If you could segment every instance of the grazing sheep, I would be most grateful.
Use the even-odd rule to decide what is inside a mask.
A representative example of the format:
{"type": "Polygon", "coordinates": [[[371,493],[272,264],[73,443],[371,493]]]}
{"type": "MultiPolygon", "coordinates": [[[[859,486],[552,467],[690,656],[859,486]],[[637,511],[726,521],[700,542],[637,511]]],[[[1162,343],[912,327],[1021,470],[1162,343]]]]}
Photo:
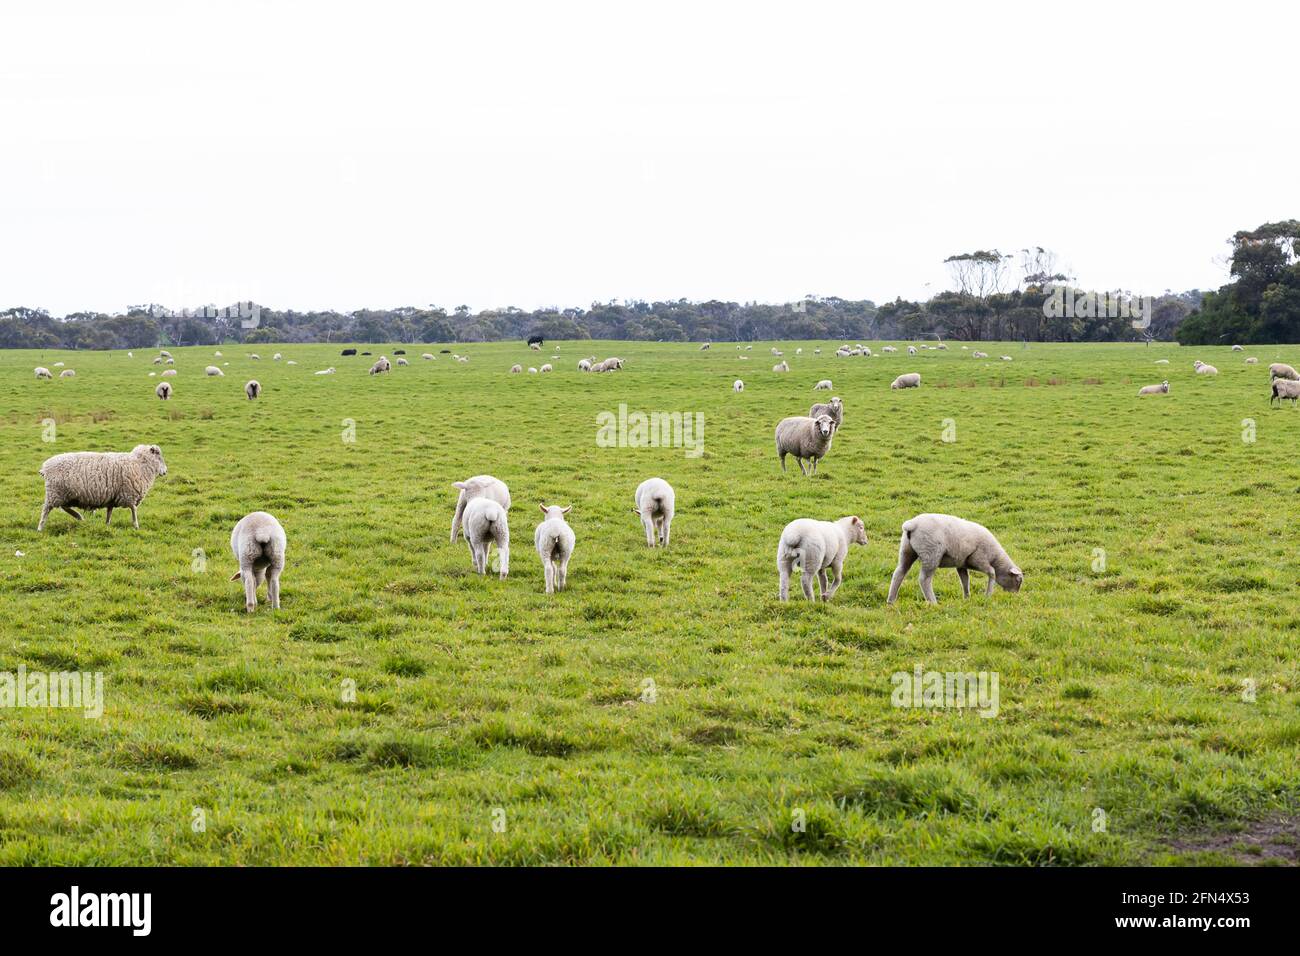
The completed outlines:
{"type": "Polygon", "coordinates": [[[913,346],[907,346],[907,353],[910,355],[916,355],[918,350],[913,346]]]}
{"type": "Polygon", "coordinates": [[[174,377],[178,374],[176,369],[167,369],[160,374],[165,378],[170,377],[174,377]]]}
{"type": "Polygon", "coordinates": [[[814,350],[814,354],[816,355],[820,355],[823,349],[819,348],[815,348],[814,350]]]}
{"type": "Polygon", "coordinates": [[[1138,395],[1140,396],[1158,394],[1167,394],[1169,391],[1169,383],[1167,380],[1158,385],[1150,385],[1140,388],[1138,395]]]}
{"type": "Polygon", "coordinates": [[[972,358],[981,359],[988,358],[988,353],[976,350],[972,352],[972,358]]]}
{"type": "Polygon", "coordinates": [[[245,385],[244,390],[248,399],[253,400],[259,398],[262,388],[257,380],[250,380],[245,385]]]}
{"type": "Polygon", "coordinates": [[[267,512],[255,511],[242,518],[234,527],[231,537],[231,548],[240,567],[229,580],[243,579],[246,613],[254,613],[257,604],[256,591],[265,580],[267,588],[267,598],[272,609],[280,609],[280,576],[284,567],[287,538],[279,521],[267,512]]]}
{"type": "Polygon", "coordinates": [[[1006,355],[999,356],[1002,361],[1013,361],[1013,357],[1006,355]]]}
{"type": "Polygon", "coordinates": [[[205,370],[205,374],[210,377],[223,377],[224,373],[221,369],[215,366],[207,366],[205,370]]]}
{"type": "Polygon", "coordinates": [[[160,348],[159,353],[160,357],[165,358],[171,358],[172,356],[170,352],[160,348]]]}
{"type": "Polygon", "coordinates": [[[70,378],[75,377],[76,373],[75,370],[64,368],[60,373],[59,378],[70,378]]]}
{"type": "Polygon", "coordinates": [[[79,507],[92,511],[99,508],[107,508],[106,525],[110,520],[114,507],[130,507],[133,526],[139,528],[137,509],[158,476],[167,474],[167,470],[159,446],[140,444],[128,453],[71,452],[53,456],[43,463],[40,473],[45,480],[45,498],[37,530],[42,531],[50,510],[61,508],[79,521],[83,518],[74,508],[79,507]]]}
{"type": "Polygon", "coordinates": [[[278,352],[273,355],[273,361],[280,361],[282,357],[281,353],[278,352]]]}
{"type": "Polygon", "coordinates": [[[314,372],[315,375],[328,375],[335,374],[335,367],[328,367],[327,369],[321,370],[314,372]]]}
{"type": "Polygon", "coordinates": [[[462,481],[454,482],[452,486],[460,490],[451,526],[451,544],[455,543],[461,530],[464,512],[469,502],[480,497],[495,501],[507,511],[512,506],[508,488],[505,483],[490,475],[478,475],[462,481]]]}
{"type": "Polygon", "coordinates": [[[833,388],[832,381],[828,379],[818,381],[813,387],[813,390],[830,390],[833,388]]]}
{"type": "Polygon", "coordinates": [[[781,351],[774,347],[770,349],[772,355],[778,357],[782,355],[781,351]]]}
{"type": "Polygon", "coordinates": [[[66,363],[62,361],[53,363],[52,368],[60,368],[64,367],[66,363]]]}
{"type": "Polygon", "coordinates": [[[742,380],[736,379],[733,384],[733,391],[738,392],[743,392],[744,388],[744,384],[742,380]]]}
{"type": "Polygon", "coordinates": [[[260,356],[255,353],[250,353],[248,357],[251,360],[260,360],[260,356]]]}
{"type": "Polygon", "coordinates": [[[1196,374],[1209,375],[1218,375],[1218,369],[1211,365],[1202,363],[1196,366],[1196,374]]]}
{"type": "Polygon", "coordinates": [[[510,373],[522,373],[523,369],[520,364],[514,364],[510,369],[510,373]]]}
{"type": "Polygon", "coordinates": [[[160,355],[153,360],[152,364],[159,365],[163,363],[163,359],[160,355]]]}
{"type": "Polygon", "coordinates": [[[52,379],[53,376],[49,369],[42,367],[36,367],[34,371],[36,379],[52,379]]]}
{"type": "Polygon", "coordinates": [[[621,370],[623,366],[623,360],[616,357],[610,357],[601,362],[593,364],[591,371],[600,373],[618,370],[621,370]]]}
{"type": "Polygon", "coordinates": [[[527,371],[530,374],[538,374],[538,369],[535,367],[529,367],[527,371]]]}
{"type": "Polygon", "coordinates": [[[543,503],[539,506],[546,518],[535,529],[535,547],[543,565],[546,594],[564,590],[567,576],[567,567],[575,549],[575,534],[564,517],[572,507],[547,506],[543,503]]]}
{"type": "Polygon", "coordinates": [[[795,456],[803,475],[815,474],[819,460],[829,451],[836,428],[835,420],[828,413],[816,417],[794,416],[783,419],[775,428],[775,440],[782,471],[786,470],[785,459],[788,454],[795,456]],[[804,466],[804,458],[811,461],[811,472],[804,466]]]}
{"type": "Polygon", "coordinates": [[[919,373],[909,373],[898,376],[891,385],[891,389],[918,388],[921,383],[921,377],[919,373]]]}
{"type": "Polygon", "coordinates": [[[1280,406],[1282,399],[1290,399],[1294,406],[1300,397],[1300,381],[1280,379],[1272,379],[1272,389],[1270,401],[1270,405],[1276,400],[1280,406]]]}
{"type": "Polygon", "coordinates": [[[783,359],[783,361],[773,366],[772,371],[778,373],[789,372],[789,365],[783,359]]]}
{"type": "Polygon", "coordinates": [[[711,347],[711,342],[704,342],[698,349],[702,351],[705,350],[709,350],[711,347]]]}
{"type": "Polygon", "coordinates": [[[1236,352],[1244,351],[1243,346],[1239,345],[1234,345],[1231,347],[1231,351],[1236,352]]]}
{"type": "Polygon", "coordinates": [[[829,403],[815,403],[811,407],[807,417],[816,418],[822,415],[827,415],[833,419],[837,430],[842,427],[843,419],[843,406],[841,398],[837,396],[832,398],[829,403]]]}
{"type": "Polygon", "coordinates": [[[468,502],[464,510],[464,535],[468,545],[475,571],[483,575],[487,574],[488,558],[491,545],[495,543],[498,550],[500,580],[504,580],[508,577],[509,555],[509,532],[506,510],[496,501],[482,496],[468,502]]]}
{"type": "Polygon", "coordinates": [[[812,583],[815,577],[818,582],[821,600],[829,602],[841,584],[843,563],[851,544],[867,545],[867,537],[862,520],[856,516],[847,516],[833,522],[804,518],[793,520],[784,528],[779,541],[777,555],[777,566],[779,574],[779,599],[784,602],[789,600],[789,580],[794,567],[800,567],[802,590],[807,600],[814,600],[812,583]],[[827,569],[833,571],[833,579],[828,582],[827,569]]]}
{"type": "Polygon", "coordinates": [[[913,563],[920,559],[920,588],[927,602],[937,604],[932,585],[933,572],[940,567],[954,567],[957,571],[966,598],[970,595],[968,571],[973,570],[988,575],[985,596],[991,596],[995,582],[1010,592],[1018,592],[1023,581],[1023,574],[989,530],[979,524],[950,515],[925,513],[916,516],[902,524],[898,564],[891,580],[887,603],[894,603],[903,580],[913,563]]]}
{"type": "Polygon", "coordinates": [[[422,354],[421,358],[424,360],[435,360],[435,356],[432,354],[427,352],[422,354]]]}
{"type": "Polygon", "coordinates": [[[838,358],[842,358],[849,357],[851,353],[847,350],[842,348],[836,350],[835,355],[838,358]]]}
{"type": "Polygon", "coordinates": [[[795,354],[797,355],[801,355],[803,351],[804,350],[800,347],[801,348],[796,348],[795,354]]]}
{"type": "Polygon", "coordinates": [[[880,350],[884,353],[897,353],[897,348],[892,346],[885,346],[880,350]]]}
{"type": "Polygon", "coordinates": [[[168,400],[172,396],[173,388],[171,384],[167,382],[161,382],[155,389],[156,396],[161,400],[168,400]]]}
{"type": "Polygon", "coordinates": [[[553,367],[551,363],[546,363],[541,366],[538,373],[548,373],[552,371],[553,367]]]}
{"type": "Polygon", "coordinates": [[[1258,358],[1253,356],[1245,359],[1245,364],[1258,364],[1258,358]]]}
{"type": "Polygon", "coordinates": [[[386,356],[381,355],[372,366],[369,371],[369,375],[375,375],[390,372],[391,366],[386,356]]]}
{"type": "Polygon", "coordinates": [[[675,491],[667,481],[658,477],[652,477],[642,482],[637,488],[634,495],[635,506],[633,510],[639,516],[646,534],[647,546],[652,548],[656,546],[656,541],[665,548],[669,545],[671,524],[675,513],[675,491]]]}
{"type": "Polygon", "coordinates": [[[398,357],[395,363],[399,366],[408,366],[409,364],[408,360],[403,357],[398,357]]]}
{"type": "Polygon", "coordinates": [[[592,370],[592,362],[585,358],[578,361],[578,370],[588,372],[592,370]]]}
{"type": "Polygon", "coordinates": [[[1281,378],[1289,380],[1300,380],[1300,374],[1292,366],[1282,363],[1274,363],[1269,366],[1270,378],[1281,378]]]}

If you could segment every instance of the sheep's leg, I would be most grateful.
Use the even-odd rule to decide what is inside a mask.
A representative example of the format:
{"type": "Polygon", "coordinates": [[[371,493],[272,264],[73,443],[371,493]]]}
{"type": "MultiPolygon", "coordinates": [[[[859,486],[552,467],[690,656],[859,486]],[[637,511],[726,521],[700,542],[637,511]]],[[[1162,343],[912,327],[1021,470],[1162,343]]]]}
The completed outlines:
{"type": "Polygon", "coordinates": [[[827,570],[823,569],[817,572],[817,578],[822,601],[828,601],[832,592],[828,590],[828,581],[826,571],[827,570]]]}
{"type": "Polygon", "coordinates": [[[43,505],[40,518],[38,524],[38,532],[43,530],[49,513],[51,509],[51,504],[47,500],[43,505]]]}
{"type": "Polygon", "coordinates": [[[916,553],[909,548],[900,552],[899,561],[891,580],[887,603],[892,604],[896,601],[899,589],[909,570],[917,558],[916,553]]]}
{"type": "Polygon", "coordinates": [[[280,607],[280,596],[279,579],[282,568],[280,567],[272,566],[268,572],[267,577],[267,588],[268,600],[272,609],[278,610],[280,607]]]}
{"type": "Polygon", "coordinates": [[[780,457],[781,471],[782,469],[783,473],[786,471],[786,466],[785,462],[786,454],[781,452],[780,457]]]}
{"type": "Polygon", "coordinates": [[[927,602],[934,604],[938,603],[933,590],[932,581],[935,569],[932,567],[926,567],[923,562],[920,573],[920,587],[927,602]]]}
{"type": "Polygon", "coordinates": [[[62,506],[62,509],[67,513],[79,521],[83,520],[83,516],[77,511],[71,507],[67,506],[62,506]]]}
{"type": "Polygon", "coordinates": [[[990,597],[993,593],[995,587],[996,581],[995,577],[991,569],[988,573],[987,582],[985,592],[985,597],[990,597]]]}
{"type": "Polygon", "coordinates": [[[558,564],[557,571],[557,590],[564,590],[567,585],[567,566],[571,555],[565,555],[558,564]]]}
{"type": "Polygon", "coordinates": [[[802,474],[806,477],[808,474],[807,468],[805,467],[804,462],[802,457],[797,457],[796,459],[799,464],[802,474]]]}
{"type": "Polygon", "coordinates": [[[811,458],[811,474],[814,475],[816,474],[819,459],[815,458],[811,458]]]}
{"type": "Polygon", "coordinates": [[[967,568],[960,567],[956,569],[961,583],[964,597],[969,599],[970,595],[969,574],[967,568]]]}
{"type": "Polygon", "coordinates": [[[815,576],[814,572],[804,569],[801,576],[802,589],[806,599],[810,601],[814,600],[813,583],[815,576]]]}
{"type": "Polygon", "coordinates": [[[137,506],[133,504],[129,506],[131,511],[133,528],[139,529],[137,506]]]}
{"type": "Polygon", "coordinates": [[[826,597],[828,601],[834,596],[842,582],[842,561],[832,563],[831,567],[834,575],[831,581],[829,592],[826,597]]]}
{"type": "Polygon", "coordinates": [[[778,560],[779,584],[779,601],[786,602],[789,598],[789,581],[793,563],[785,560],[778,560]]]}
{"type": "Polygon", "coordinates": [[[113,505],[106,506],[106,519],[105,523],[107,527],[111,522],[111,517],[113,510],[113,505]]]}
{"type": "Polygon", "coordinates": [[[549,555],[543,562],[544,566],[545,594],[554,594],[555,569],[554,565],[549,555]]]}
{"type": "Polygon", "coordinates": [[[499,579],[505,581],[508,575],[509,563],[509,545],[508,544],[498,544],[498,557],[500,570],[499,579]]]}
{"type": "Polygon", "coordinates": [[[251,567],[241,568],[241,575],[243,582],[245,592],[246,604],[246,613],[253,613],[256,607],[257,602],[256,598],[257,582],[255,573],[251,567]]]}
{"type": "Polygon", "coordinates": [[[643,517],[643,524],[646,534],[647,546],[652,548],[656,546],[656,536],[654,523],[652,519],[643,517]]]}

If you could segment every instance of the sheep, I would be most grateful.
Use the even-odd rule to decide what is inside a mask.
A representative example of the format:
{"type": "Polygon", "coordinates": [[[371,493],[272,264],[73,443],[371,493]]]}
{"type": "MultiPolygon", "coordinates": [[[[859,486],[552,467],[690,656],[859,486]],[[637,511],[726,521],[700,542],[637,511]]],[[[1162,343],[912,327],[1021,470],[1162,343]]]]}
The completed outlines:
{"type": "Polygon", "coordinates": [[[541,502],[540,509],[546,518],[535,529],[535,547],[543,565],[546,594],[564,590],[567,577],[567,567],[575,549],[575,534],[564,517],[572,507],[548,506],[541,502]]]}
{"type": "Polygon", "coordinates": [[[389,361],[386,356],[381,355],[372,366],[369,371],[370,376],[389,372],[391,368],[389,361]]]}
{"type": "Polygon", "coordinates": [[[884,353],[888,353],[892,354],[897,352],[897,348],[892,346],[885,346],[880,350],[884,353]]]}
{"type": "Polygon", "coordinates": [[[776,373],[784,373],[789,371],[788,363],[783,360],[783,361],[773,366],[772,371],[776,373]]]}
{"type": "Polygon", "coordinates": [[[469,356],[456,356],[456,361],[463,364],[469,362],[469,356]]]}
{"type": "Polygon", "coordinates": [[[606,372],[610,371],[621,370],[624,364],[622,359],[615,357],[610,357],[601,362],[593,364],[591,371],[596,372],[606,372]]]}
{"type": "Polygon", "coordinates": [[[1290,399],[1294,406],[1300,397],[1300,382],[1286,379],[1273,379],[1270,405],[1277,399],[1279,407],[1283,399],[1290,399]]]}
{"type": "Polygon", "coordinates": [[[174,377],[178,374],[176,369],[167,369],[161,373],[161,376],[165,378],[174,377]]]}
{"type": "Polygon", "coordinates": [[[281,353],[277,352],[273,356],[273,361],[281,361],[282,357],[281,353]]]}
{"type": "Polygon", "coordinates": [[[223,357],[223,353],[219,350],[214,352],[214,357],[219,357],[217,358],[223,357]]]}
{"type": "Polygon", "coordinates": [[[1231,351],[1235,352],[1239,352],[1244,351],[1244,347],[1238,344],[1231,346],[1231,351]]]}
{"type": "Polygon", "coordinates": [[[264,511],[255,511],[240,519],[234,527],[231,537],[231,548],[240,567],[229,580],[243,579],[246,613],[254,613],[257,604],[256,591],[265,580],[267,588],[267,599],[272,609],[280,609],[280,576],[284,567],[287,539],[283,528],[276,518],[264,511]]]}
{"type": "Polygon", "coordinates": [[[244,391],[249,401],[254,400],[260,397],[262,388],[259,382],[255,380],[250,380],[245,384],[244,391]]]}
{"type": "Polygon", "coordinates": [[[873,353],[869,347],[862,347],[862,354],[868,357],[873,357],[873,353]]]}
{"type": "Polygon", "coordinates": [[[910,355],[916,355],[918,350],[913,346],[907,346],[907,353],[910,355]]]}
{"type": "Polygon", "coordinates": [[[398,357],[395,363],[399,366],[408,366],[409,364],[408,360],[403,357],[398,357]]]}
{"type": "Polygon", "coordinates": [[[1170,364],[1170,360],[1166,359],[1159,359],[1161,360],[1156,360],[1154,364],[1162,364],[1166,365],[1170,364]]]}
{"type": "Polygon", "coordinates": [[[59,507],[79,521],[83,518],[74,508],[79,507],[91,511],[101,508],[107,508],[106,525],[110,522],[114,507],[130,507],[133,527],[139,528],[137,509],[157,477],[168,472],[159,446],[140,444],[128,453],[71,452],[55,455],[44,462],[39,472],[45,480],[45,497],[37,530],[43,531],[49,511],[59,507]]]}
{"type": "Polygon", "coordinates": [[[160,355],[153,360],[152,364],[159,365],[163,363],[163,359],[160,355]]]}
{"type": "Polygon", "coordinates": [[[836,427],[834,419],[829,414],[822,414],[815,418],[806,416],[794,416],[783,419],[775,428],[775,440],[782,471],[786,470],[785,459],[787,454],[794,455],[804,476],[815,474],[818,462],[830,449],[836,427]],[[804,466],[804,459],[809,459],[812,465],[811,472],[804,466]]]}
{"type": "Polygon", "coordinates": [[[482,497],[494,501],[507,510],[512,506],[508,488],[505,483],[490,475],[485,474],[454,482],[452,486],[460,490],[452,521],[450,542],[454,544],[461,529],[465,509],[470,501],[482,497]]]}
{"type": "Polygon", "coordinates": [[[804,350],[800,347],[801,348],[796,348],[795,353],[797,355],[801,355],[803,351],[804,350]]]}
{"type": "Polygon", "coordinates": [[[1169,383],[1167,380],[1158,385],[1148,385],[1141,388],[1138,393],[1139,396],[1158,394],[1167,394],[1169,391],[1169,383]]]}
{"type": "Polygon", "coordinates": [[[508,577],[509,555],[509,534],[506,510],[497,501],[483,497],[478,497],[468,502],[464,510],[464,535],[468,545],[475,571],[482,575],[486,575],[490,546],[495,543],[498,550],[500,581],[508,577]]]}
{"type": "Polygon", "coordinates": [[[548,373],[552,371],[553,367],[551,363],[546,363],[541,366],[538,373],[548,373]]]}
{"type": "Polygon", "coordinates": [[[709,350],[711,347],[711,342],[704,342],[698,349],[702,351],[705,350],[709,350]]]}
{"type": "Polygon", "coordinates": [[[527,370],[529,374],[538,374],[538,368],[530,366],[527,370]]]}
{"type": "Polygon", "coordinates": [[[745,348],[746,351],[749,351],[753,349],[753,345],[746,345],[745,348]]]}
{"type": "Polygon", "coordinates": [[[635,491],[633,512],[639,515],[646,534],[647,547],[656,547],[656,540],[663,547],[667,548],[669,544],[671,524],[675,514],[675,491],[667,481],[659,477],[652,477],[642,482],[635,491]]]}
{"type": "Polygon", "coordinates": [[[165,358],[171,358],[172,356],[170,352],[164,349],[160,349],[159,352],[160,357],[165,358]]]}
{"type": "Polygon", "coordinates": [[[988,353],[978,350],[972,351],[972,358],[979,359],[983,359],[988,358],[988,353]]]}
{"type": "Polygon", "coordinates": [[[49,369],[42,367],[36,367],[34,371],[36,379],[53,379],[53,376],[49,369]]]}
{"type": "Polygon", "coordinates": [[[847,350],[843,349],[837,349],[834,355],[838,358],[842,358],[849,357],[851,353],[847,350]]]}
{"type": "Polygon", "coordinates": [[[921,563],[920,588],[927,602],[937,604],[932,585],[933,572],[940,567],[955,567],[960,580],[964,596],[970,598],[969,571],[973,570],[988,575],[985,596],[991,596],[995,583],[1012,593],[1018,592],[1023,582],[1023,574],[989,530],[979,524],[950,515],[925,513],[916,516],[902,524],[898,564],[891,580],[887,601],[891,605],[896,601],[899,589],[910,567],[919,559],[921,563]]]}
{"type": "Polygon", "coordinates": [[[1269,366],[1270,378],[1281,378],[1291,380],[1300,380],[1300,374],[1292,366],[1282,363],[1274,363],[1269,366]]]}
{"type": "Polygon", "coordinates": [[[820,355],[823,349],[819,348],[815,348],[814,351],[814,355],[820,355]]]}
{"type": "Polygon", "coordinates": [[[260,356],[255,353],[250,353],[248,357],[251,360],[260,360],[260,356]]]}
{"type": "Polygon", "coordinates": [[[171,384],[167,382],[161,382],[155,389],[156,396],[161,400],[168,400],[172,396],[173,388],[171,384]]]}
{"type": "Polygon", "coordinates": [[[298,364],[297,361],[293,360],[288,360],[285,365],[291,366],[295,366],[298,364]]]}
{"type": "Polygon", "coordinates": [[[921,383],[921,377],[919,373],[909,373],[898,376],[891,385],[891,389],[902,389],[919,387],[921,383]]]}
{"type": "Polygon", "coordinates": [[[436,360],[436,358],[433,354],[425,352],[421,356],[422,360],[436,360]]]}
{"type": "Polygon", "coordinates": [[[827,415],[833,419],[837,430],[842,427],[843,417],[843,407],[841,398],[837,396],[831,398],[830,403],[816,403],[811,406],[807,417],[816,418],[822,415],[827,415]]]}
{"type": "Polygon", "coordinates": [[[774,347],[770,349],[772,355],[778,357],[782,355],[781,351],[774,347]]]}
{"type": "Polygon", "coordinates": [[[53,363],[52,368],[60,368],[64,367],[66,363],[62,361],[53,363]]]}
{"type": "Polygon", "coordinates": [[[578,361],[578,371],[590,372],[592,369],[592,362],[585,358],[578,361]]]}
{"type": "Polygon", "coordinates": [[[530,349],[537,351],[541,351],[541,343],[537,342],[530,342],[529,345],[530,349]]]}
{"type": "Polygon", "coordinates": [[[66,378],[71,378],[76,376],[75,370],[66,368],[61,371],[59,376],[61,379],[66,378]]]}
{"type": "Polygon", "coordinates": [[[935,350],[947,350],[948,348],[947,344],[943,343],[940,343],[935,346],[935,350]]]}
{"type": "Polygon", "coordinates": [[[828,379],[824,379],[819,381],[813,386],[813,390],[830,390],[833,388],[832,381],[828,379]]]}
{"type": "Polygon", "coordinates": [[[328,367],[327,369],[321,370],[314,372],[315,375],[328,375],[335,374],[335,367],[328,367]]]}
{"type": "Polygon", "coordinates": [[[1008,355],[1003,355],[1000,357],[1002,361],[1013,361],[1013,357],[1008,355]]]}
{"type": "Polygon", "coordinates": [[[1202,363],[1196,366],[1196,374],[1209,375],[1217,375],[1218,371],[1217,368],[1208,364],[1202,363]]]}
{"type": "Polygon", "coordinates": [[[1258,358],[1253,356],[1245,359],[1245,364],[1258,364],[1258,358]]]}
{"type": "Polygon", "coordinates": [[[829,602],[841,585],[843,564],[851,543],[866,546],[867,538],[863,521],[858,516],[847,516],[833,522],[804,518],[793,520],[784,528],[779,541],[777,553],[777,565],[779,576],[779,601],[789,601],[789,577],[796,566],[800,568],[802,589],[806,599],[814,601],[813,584],[814,576],[819,584],[821,600],[829,602]],[[827,569],[833,571],[833,579],[828,582],[827,569]]]}
{"type": "Polygon", "coordinates": [[[733,382],[733,392],[743,392],[744,388],[743,380],[738,379],[733,382]]]}
{"type": "Polygon", "coordinates": [[[224,373],[221,369],[215,366],[207,366],[205,370],[205,374],[210,377],[223,377],[224,373]]]}
{"type": "Polygon", "coordinates": [[[522,373],[523,369],[520,364],[514,364],[509,371],[513,374],[518,373],[522,373]]]}

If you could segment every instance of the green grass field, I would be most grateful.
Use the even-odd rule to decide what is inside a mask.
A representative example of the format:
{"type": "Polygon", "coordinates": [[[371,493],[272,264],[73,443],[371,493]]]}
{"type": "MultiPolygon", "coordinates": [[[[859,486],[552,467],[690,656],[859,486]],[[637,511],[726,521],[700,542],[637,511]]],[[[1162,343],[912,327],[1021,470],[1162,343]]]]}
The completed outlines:
{"type": "Polygon", "coordinates": [[[454,345],[471,362],[421,361],[424,345],[406,346],[412,365],[370,378],[368,357],[341,358],[338,346],[282,346],[177,349],[174,400],[155,399],[152,353],[0,352],[0,670],[103,672],[104,716],[41,708],[0,709],[0,864],[516,864],[663,863],[1094,864],[1293,861],[1300,782],[1297,566],[1289,540],[1300,484],[1300,411],[1268,407],[1268,362],[1300,363],[1300,346],[1231,351],[1167,346],[982,344],[992,362],[959,350],[836,360],[833,342],[780,343],[793,371],[774,375],[769,346],[562,342],[554,375],[508,375],[507,368],[552,360],[519,344],[454,345]],[[1023,591],[962,599],[952,570],[936,574],[937,608],[923,604],[913,569],[894,608],[884,604],[902,521],[921,511],[951,512],[988,525],[1026,574],[1023,591]],[[134,531],[127,510],[78,522],[58,511],[38,535],[42,460],[65,450],[126,450],[143,441],[161,445],[170,472],[153,486],[134,531]],[[777,601],[776,540],[791,518],[862,516],[871,542],[849,552],[843,586],[830,605],[777,601]],[[511,486],[511,577],[474,576],[466,546],[448,544],[456,480],[486,471],[511,486]],[[282,611],[246,615],[228,539],[235,521],[258,508],[277,515],[289,536],[282,611]],[[806,413],[824,376],[846,403],[845,423],[816,479],[779,471],[771,434],[780,417],[806,413]],[[999,674],[999,712],[893,707],[891,675],[916,669],[999,674]],[[675,448],[597,447],[596,415],[628,410],[704,413],[703,456],[675,448]],[[566,592],[548,598],[532,540],[540,500],[568,504],[578,543],[566,592]],[[676,486],[672,548],[649,551],[631,505],[636,484],[658,474],[676,486]],[[626,358],[622,373],[581,375],[575,361],[592,353],[626,358]],[[31,370],[63,360],[77,378],[36,382],[31,370]],[[890,391],[894,375],[921,371],[920,390],[890,391]],[[1138,400],[1137,387],[1167,378],[1172,394],[1138,400]],[[1219,366],[1216,379],[1192,374],[1196,357],[1219,366]],[[266,388],[256,403],[241,392],[251,376],[266,388]],[[224,379],[203,377],[208,363],[228,362],[224,379]]]}

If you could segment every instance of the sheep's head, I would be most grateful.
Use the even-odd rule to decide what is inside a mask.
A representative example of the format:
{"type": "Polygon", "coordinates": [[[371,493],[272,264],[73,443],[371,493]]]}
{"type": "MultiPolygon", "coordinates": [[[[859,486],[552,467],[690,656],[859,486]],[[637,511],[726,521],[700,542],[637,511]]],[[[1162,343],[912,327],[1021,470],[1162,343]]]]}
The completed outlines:
{"type": "Polygon", "coordinates": [[[166,475],[167,469],[160,447],[156,445],[138,445],[132,450],[132,455],[148,462],[158,476],[166,475]]]}
{"type": "Polygon", "coordinates": [[[540,503],[539,508],[545,516],[547,520],[554,518],[561,518],[570,511],[572,506],[567,506],[562,508],[558,506],[548,506],[544,503],[540,503]]]}
{"type": "Polygon", "coordinates": [[[830,399],[830,404],[838,408],[838,407],[842,406],[842,401],[840,397],[837,396],[830,399]]]}
{"type": "Polygon", "coordinates": [[[859,516],[852,516],[847,519],[847,523],[849,536],[849,542],[852,544],[867,545],[868,541],[864,524],[859,516]]]}
{"type": "Polygon", "coordinates": [[[1023,571],[1013,564],[1005,569],[995,569],[995,581],[1008,592],[1015,593],[1019,591],[1023,582],[1023,571]]]}
{"type": "Polygon", "coordinates": [[[817,432],[824,438],[829,438],[833,433],[835,425],[834,420],[830,415],[822,414],[815,419],[815,424],[817,432]]]}
{"type": "Polygon", "coordinates": [[[1162,390],[1167,393],[1170,387],[1170,383],[1166,380],[1161,383],[1162,390]]]}

